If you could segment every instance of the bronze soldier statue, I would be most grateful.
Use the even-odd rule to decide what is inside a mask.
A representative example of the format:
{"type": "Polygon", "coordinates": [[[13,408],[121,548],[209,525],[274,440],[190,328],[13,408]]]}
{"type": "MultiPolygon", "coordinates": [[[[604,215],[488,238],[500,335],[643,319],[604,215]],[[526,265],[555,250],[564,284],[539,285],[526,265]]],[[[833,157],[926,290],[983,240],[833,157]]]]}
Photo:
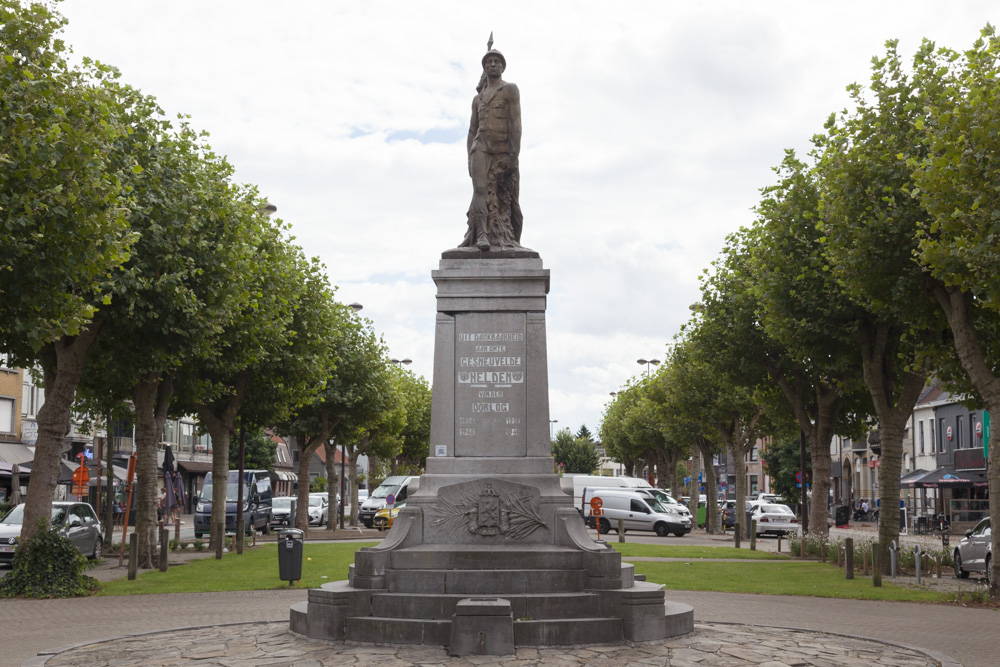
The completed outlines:
{"type": "Polygon", "coordinates": [[[473,184],[473,198],[467,214],[468,229],[460,247],[489,251],[491,246],[500,248],[519,248],[523,220],[518,200],[519,188],[518,158],[521,138],[521,122],[519,90],[515,84],[503,81],[501,76],[507,65],[503,54],[492,48],[492,33],[488,45],[488,51],[482,59],[483,71],[472,106],[472,113],[467,142],[469,171],[473,184]]]}

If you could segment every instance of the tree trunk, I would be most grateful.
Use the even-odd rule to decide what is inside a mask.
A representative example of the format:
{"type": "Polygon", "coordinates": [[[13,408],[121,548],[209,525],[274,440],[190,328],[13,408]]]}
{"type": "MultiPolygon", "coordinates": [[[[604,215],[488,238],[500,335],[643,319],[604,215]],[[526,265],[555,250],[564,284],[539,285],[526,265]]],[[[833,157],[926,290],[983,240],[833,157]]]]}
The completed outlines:
{"type": "MultiPolygon", "coordinates": [[[[226,526],[226,490],[228,485],[230,440],[239,411],[249,385],[250,371],[245,371],[238,374],[234,383],[233,392],[228,398],[211,405],[196,404],[196,408],[203,423],[211,436],[213,445],[212,468],[213,483],[212,494],[212,512],[210,522],[210,547],[215,549],[217,559],[221,558],[226,526]]],[[[243,484],[243,480],[238,480],[238,484],[243,484]]]]}
{"type": "MultiPolygon", "coordinates": [[[[933,295],[944,312],[952,331],[956,352],[972,383],[983,399],[986,408],[992,416],[1000,415],[1000,378],[995,375],[984,354],[974,322],[972,295],[957,288],[938,285],[931,290],[933,295]]],[[[990,490],[989,507],[991,517],[1000,516],[1000,482],[1000,447],[995,440],[990,446],[987,467],[987,476],[990,490]]],[[[992,602],[1000,602],[1000,563],[994,558],[991,562],[989,597],[992,602]]],[[[1000,530],[992,532],[992,553],[1000,553],[1000,530]]]]}
{"type": "Polygon", "coordinates": [[[744,459],[744,454],[741,449],[734,444],[729,444],[729,452],[734,462],[736,504],[735,511],[735,519],[741,526],[745,525],[747,488],[746,490],[746,463],[744,459]]]}
{"type": "Polygon", "coordinates": [[[718,510],[715,472],[712,465],[713,453],[713,447],[711,442],[704,438],[699,438],[698,444],[702,460],[706,490],[706,532],[713,535],[721,531],[718,510]]]}
{"type": "MultiPolygon", "coordinates": [[[[358,453],[356,448],[352,446],[348,448],[348,457],[347,461],[348,469],[347,473],[352,493],[356,498],[356,490],[358,485],[357,466],[357,461],[358,453]]],[[[355,502],[352,508],[350,523],[351,527],[357,527],[359,524],[358,510],[355,502]]],[[[371,456],[369,461],[375,461],[371,456]]]]}
{"type": "Polygon", "coordinates": [[[697,520],[698,516],[697,513],[700,493],[698,479],[698,474],[700,470],[700,452],[694,451],[692,455],[691,486],[692,488],[689,503],[689,509],[692,515],[694,522],[696,528],[698,524],[697,520]]]}
{"type": "Polygon", "coordinates": [[[310,439],[303,434],[296,436],[295,441],[299,451],[297,506],[294,522],[294,526],[303,531],[305,536],[309,534],[308,513],[308,505],[310,490],[310,462],[313,454],[322,441],[317,438],[310,439]]]}
{"type": "Polygon", "coordinates": [[[324,444],[326,459],[327,485],[328,497],[330,501],[328,508],[329,512],[328,517],[327,530],[332,531],[337,530],[338,504],[336,500],[339,489],[339,477],[335,460],[336,448],[328,439],[324,444]]]}
{"type": "Polygon", "coordinates": [[[60,463],[65,437],[69,433],[71,408],[82,374],[87,353],[99,335],[100,325],[92,324],[85,327],[76,337],[65,337],[44,346],[40,352],[40,361],[43,369],[45,385],[45,403],[37,414],[38,432],[30,481],[26,497],[20,543],[22,547],[29,542],[39,524],[50,525],[51,509],[61,468],[60,463]]]}
{"type": "Polygon", "coordinates": [[[161,379],[158,373],[150,373],[133,388],[133,400],[135,413],[137,493],[137,502],[135,527],[138,543],[137,568],[151,569],[157,566],[157,502],[158,498],[157,471],[158,467],[157,452],[173,393],[173,387],[171,378],[161,379]]]}

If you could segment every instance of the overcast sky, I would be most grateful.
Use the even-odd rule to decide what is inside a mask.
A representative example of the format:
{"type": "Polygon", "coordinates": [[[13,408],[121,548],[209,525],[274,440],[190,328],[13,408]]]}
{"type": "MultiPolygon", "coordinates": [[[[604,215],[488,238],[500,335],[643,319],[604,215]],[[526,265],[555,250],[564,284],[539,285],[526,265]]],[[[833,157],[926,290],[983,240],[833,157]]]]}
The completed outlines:
{"type": "Polygon", "coordinates": [[[637,358],[663,358],[667,344],[690,317],[689,305],[699,300],[698,277],[718,255],[727,234],[751,223],[759,188],[770,184],[786,147],[804,151],[829,114],[847,105],[846,84],[868,81],[871,56],[883,54],[885,40],[897,38],[908,57],[924,38],[958,49],[968,48],[986,24],[1000,20],[997,1],[679,2],[380,2],[376,1],[67,0],[59,6],[70,22],[64,37],[76,52],[119,67],[126,81],[156,98],[168,114],[189,113],[195,127],[210,132],[212,147],[235,164],[239,181],[256,184],[292,228],[307,255],[321,257],[342,302],[359,302],[395,357],[413,359],[412,370],[432,380],[435,289],[430,276],[443,252],[463,238],[471,192],[464,149],[470,110],[490,30],[509,64],[503,78],[519,85],[522,103],[521,204],[524,215],[523,245],[539,251],[552,276],[547,315],[551,418],[576,431],[583,423],[596,432],[610,393],[641,371],[637,358]]]}

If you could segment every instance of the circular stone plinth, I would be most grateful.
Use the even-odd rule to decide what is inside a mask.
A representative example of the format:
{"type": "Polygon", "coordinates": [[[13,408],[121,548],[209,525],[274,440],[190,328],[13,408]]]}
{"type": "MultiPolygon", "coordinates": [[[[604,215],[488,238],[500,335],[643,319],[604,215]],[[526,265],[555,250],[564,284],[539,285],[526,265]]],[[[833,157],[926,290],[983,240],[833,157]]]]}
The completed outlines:
{"type": "MultiPolygon", "coordinates": [[[[280,664],[285,665],[363,665],[386,662],[397,667],[422,664],[482,665],[484,657],[450,658],[445,648],[427,646],[350,644],[312,640],[289,632],[287,621],[192,628],[127,637],[72,647],[29,661],[28,665],[65,666],[157,665],[167,667],[186,665],[280,664]]],[[[767,663],[826,666],[832,664],[939,665],[938,661],[919,650],[819,632],[724,624],[696,623],[694,633],[662,641],[623,645],[538,648],[518,648],[515,655],[487,659],[491,663],[583,665],[676,664],[762,665],[767,663]]]]}

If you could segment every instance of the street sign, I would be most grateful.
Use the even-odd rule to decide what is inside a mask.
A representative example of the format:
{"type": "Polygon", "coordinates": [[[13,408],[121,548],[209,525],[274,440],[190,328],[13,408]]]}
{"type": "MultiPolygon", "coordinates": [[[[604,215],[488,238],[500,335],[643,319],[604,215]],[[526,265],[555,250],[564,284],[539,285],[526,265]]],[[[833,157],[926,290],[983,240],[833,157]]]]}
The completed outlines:
{"type": "Polygon", "coordinates": [[[798,471],[796,474],[795,478],[798,486],[800,486],[802,481],[802,472],[798,471]]]}
{"type": "Polygon", "coordinates": [[[72,480],[75,485],[84,486],[89,483],[89,471],[86,466],[82,466],[73,472],[72,480]]]}
{"type": "Polygon", "coordinates": [[[598,511],[602,509],[603,503],[600,497],[595,497],[591,498],[590,504],[591,508],[598,511]]]}
{"type": "Polygon", "coordinates": [[[591,509],[590,514],[592,516],[602,516],[603,514],[603,509],[591,509]]]}
{"type": "Polygon", "coordinates": [[[387,506],[393,506],[395,502],[396,498],[395,498],[394,494],[388,494],[386,497],[386,502],[387,506]]]}
{"type": "Polygon", "coordinates": [[[989,451],[989,445],[991,426],[990,413],[984,410],[982,419],[983,429],[983,444],[984,456],[988,461],[989,451]]]}

